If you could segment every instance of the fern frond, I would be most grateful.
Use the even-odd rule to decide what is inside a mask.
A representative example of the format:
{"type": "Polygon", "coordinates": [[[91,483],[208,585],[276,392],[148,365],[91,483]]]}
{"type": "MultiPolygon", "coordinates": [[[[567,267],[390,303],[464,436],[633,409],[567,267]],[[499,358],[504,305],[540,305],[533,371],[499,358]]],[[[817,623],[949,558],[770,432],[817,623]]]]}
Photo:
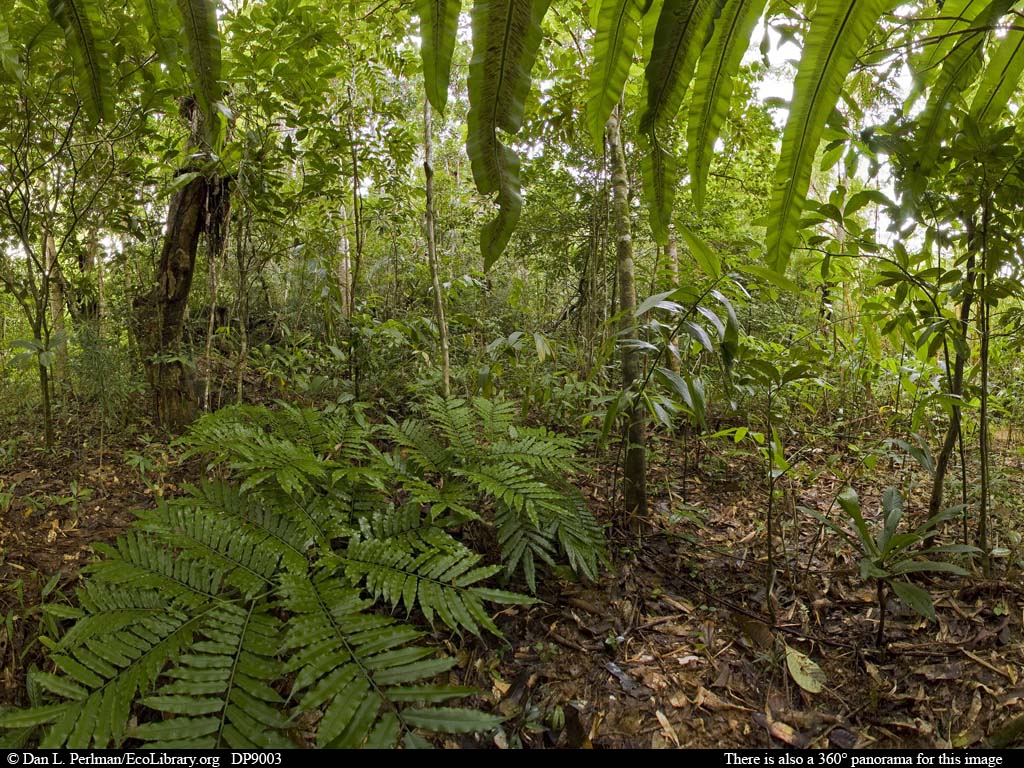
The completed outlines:
{"type": "Polygon", "coordinates": [[[801,213],[805,204],[815,155],[827,120],[839,97],[844,82],[862,46],[884,10],[892,5],[891,0],[821,0],[816,6],[804,44],[804,50],[794,84],[794,95],[782,140],[782,152],[776,171],[767,229],[768,263],[775,272],[784,273],[797,238],[801,213]]]}
{"type": "Polygon", "coordinates": [[[514,436],[516,431],[514,424],[516,413],[516,407],[513,402],[505,400],[477,397],[472,400],[472,407],[480,428],[483,440],[489,443],[514,436]]]}
{"type": "Polygon", "coordinates": [[[437,441],[428,425],[418,420],[407,419],[400,426],[392,423],[384,427],[384,433],[396,444],[401,447],[404,458],[413,464],[422,472],[443,472],[451,462],[451,454],[442,444],[437,441]]]}
{"type": "Polygon", "coordinates": [[[217,0],[177,0],[178,8],[182,18],[188,66],[187,71],[193,86],[194,94],[202,112],[204,128],[210,147],[216,149],[220,139],[218,105],[221,99],[221,46],[217,23],[217,0]]]}
{"type": "Polygon", "coordinates": [[[639,37],[640,22],[645,8],[642,0],[603,0],[598,13],[589,78],[586,118],[593,142],[598,154],[602,152],[605,126],[615,106],[621,98],[639,37]]]}
{"type": "Polygon", "coordinates": [[[197,633],[203,640],[193,643],[186,654],[165,675],[172,680],[141,700],[145,707],[174,716],[137,726],[131,735],[145,741],[147,747],[162,749],[208,749],[229,747],[235,749],[281,749],[295,746],[282,732],[291,723],[280,713],[286,700],[271,686],[283,677],[281,664],[276,658],[282,629],[280,620],[269,612],[267,602],[260,600],[246,607],[230,604],[218,606],[197,633]]]}
{"type": "MultiPolygon", "coordinates": [[[[370,603],[327,568],[310,577],[287,574],[282,580],[284,603],[296,616],[290,623],[283,648],[294,653],[285,670],[296,673],[292,694],[299,696],[299,711],[325,709],[317,731],[317,745],[323,747],[393,746],[411,727],[433,727],[418,715],[425,709],[412,709],[412,721],[403,720],[404,709],[399,706],[414,689],[409,686],[449,670],[455,660],[436,656],[434,649],[410,644],[421,636],[417,630],[391,618],[367,613],[370,603]]],[[[467,715],[479,729],[493,727],[501,720],[476,714],[467,715]]]]}
{"type": "Polygon", "coordinates": [[[443,113],[447,103],[451,66],[461,5],[461,0],[417,0],[416,7],[420,22],[421,52],[423,63],[424,82],[427,97],[431,104],[439,113],[443,113]]]}
{"type": "Polygon", "coordinates": [[[521,568],[528,587],[531,592],[536,592],[536,559],[554,566],[555,547],[551,530],[544,531],[534,522],[524,517],[511,507],[499,506],[495,511],[495,520],[502,560],[505,565],[506,572],[510,577],[521,568]]]}
{"type": "Polygon", "coordinates": [[[1011,28],[992,54],[986,66],[971,105],[969,113],[972,119],[980,126],[996,121],[1016,91],[1024,69],[1024,31],[1011,28]]]}
{"type": "Polygon", "coordinates": [[[110,122],[114,121],[114,107],[105,39],[102,34],[97,34],[99,27],[99,8],[96,0],[47,0],[50,15],[62,28],[82,86],[80,96],[86,111],[93,123],[101,121],[110,122]]]}
{"type": "Polygon", "coordinates": [[[733,82],[749,44],[751,35],[767,0],[728,0],[715,24],[711,38],[700,59],[696,73],[687,126],[688,161],[692,196],[696,210],[701,210],[715,144],[727,117],[733,91],[733,82]]]}
{"type": "Polygon", "coordinates": [[[479,451],[476,439],[480,425],[473,411],[467,402],[459,398],[451,398],[447,400],[435,395],[426,398],[424,405],[432,424],[448,442],[451,450],[463,462],[472,462],[477,458],[479,451]]]}
{"type": "Polygon", "coordinates": [[[541,41],[541,22],[551,0],[476,0],[472,9],[473,56],[470,63],[468,80],[469,100],[467,150],[475,183],[481,194],[487,195],[497,192],[498,216],[486,224],[481,234],[481,248],[486,270],[501,256],[521,215],[522,205],[518,158],[514,151],[500,141],[497,132],[499,128],[510,134],[518,133],[523,119],[524,105],[530,86],[530,73],[541,41]]]}

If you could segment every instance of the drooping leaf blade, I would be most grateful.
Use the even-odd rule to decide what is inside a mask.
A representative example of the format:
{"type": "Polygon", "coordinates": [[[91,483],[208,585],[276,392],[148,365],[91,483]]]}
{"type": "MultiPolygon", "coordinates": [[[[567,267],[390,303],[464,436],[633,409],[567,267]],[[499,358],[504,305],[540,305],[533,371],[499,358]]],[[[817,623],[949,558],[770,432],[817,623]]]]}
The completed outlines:
{"type": "Polygon", "coordinates": [[[613,109],[620,99],[638,41],[641,20],[643,16],[643,2],[639,0],[602,0],[598,14],[589,79],[586,119],[595,147],[600,151],[603,145],[605,125],[613,109]]]}
{"type": "Polygon", "coordinates": [[[510,134],[517,133],[522,123],[525,100],[530,88],[530,73],[541,40],[541,22],[551,0],[477,0],[472,10],[473,55],[470,63],[468,83],[470,106],[468,117],[467,149],[476,186],[482,194],[498,193],[499,215],[483,228],[480,241],[486,269],[502,255],[521,214],[522,206],[518,156],[500,141],[497,134],[498,127],[510,134]]]}
{"type": "Polygon", "coordinates": [[[51,16],[63,29],[81,85],[79,95],[86,112],[93,124],[101,121],[112,122],[114,118],[114,107],[106,47],[102,34],[97,34],[99,30],[99,13],[97,0],[48,0],[48,7],[51,16]]]}
{"type": "Polygon", "coordinates": [[[217,23],[217,10],[218,0],[176,0],[183,22],[183,29],[186,45],[187,73],[203,118],[204,131],[211,147],[216,147],[219,135],[219,114],[216,108],[222,97],[221,79],[222,75],[221,44],[217,23]]]}
{"type": "Polygon", "coordinates": [[[767,231],[768,263],[775,271],[784,272],[797,238],[800,216],[805,203],[816,151],[826,123],[838,99],[844,82],[859,51],[884,10],[891,5],[891,0],[822,0],[816,7],[804,45],[804,51],[794,83],[794,95],[782,140],[782,152],[776,170],[767,231]]]}
{"type": "Polygon", "coordinates": [[[992,54],[985,69],[971,105],[969,114],[974,121],[980,125],[991,123],[997,118],[1006,106],[1016,90],[1024,69],[1024,31],[1015,28],[1008,31],[1006,36],[992,54]]]}
{"type": "Polygon", "coordinates": [[[432,106],[440,113],[444,111],[447,101],[452,61],[461,6],[461,0],[417,0],[416,6],[420,21],[421,51],[426,95],[432,106]]]}
{"type": "Polygon", "coordinates": [[[764,8],[766,0],[728,0],[714,26],[712,35],[698,65],[687,125],[688,162],[692,197],[697,210],[702,209],[708,175],[715,145],[728,114],[735,78],[750,40],[751,34],[764,8]]]}

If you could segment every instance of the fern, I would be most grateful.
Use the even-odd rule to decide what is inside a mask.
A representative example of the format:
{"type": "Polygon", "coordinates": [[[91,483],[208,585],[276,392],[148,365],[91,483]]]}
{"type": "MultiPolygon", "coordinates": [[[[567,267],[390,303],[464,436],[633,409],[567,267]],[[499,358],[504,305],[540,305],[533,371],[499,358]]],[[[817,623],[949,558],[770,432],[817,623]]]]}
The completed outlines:
{"type": "Polygon", "coordinates": [[[501,718],[451,705],[473,691],[434,680],[454,666],[411,622],[418,620],[457,632],[500,635],[491,607],[534,603],[534,599],[490,585],[499,572],[521,569],[535,590],[537,561],[554,564],[560,550],[578,572],[593,578],[604,551],[600,528],[563,481],[577,467],[575,441],[543,430],[516,427],[514,404],[480,399],[471,402],[433,398],[425,402],[426,421],[390,422],[379,433],[394,440],[395,452],[384,454],[372,444],[376,431],[357,410],[327,414],[284,405],[276,410],[238,406],[201,419],[181,442],[187,455],[203,456],[220,479],[202,483],[144,513],[113,545],[96,544],[100,559],[88,566],[75,608],[53,607],[53,614],[73,622],[59,641],[47,640],[51,666],[30,676],[38,707],[0,715],[0,727],[16,730],[18,739],[37,728],[40,747],[102,747],[141,744],[156,748],[280,748],[292,745],[299,724],[311,723],[319,747],[421,745],[421,732],[488,730],[501,718]],[[490,563],[458,539],[458,529],[467,519],[487,519],[479,497],[489,497],[504,563],[490,563]],[[380,612],[404,608],[408,622],[380,612]]]}
{"type": "Polygon", "coordinates": [[[642,0],[602,0],[598,13],[593,48],[593,57],[589,77],[587,108],[587,123],[595,146],[599,153],[602,149],[605,126],[615,106],[621,98],[637,44],[644,7],[642,0]]]}
{"type": "Polygon", "coordinates": [[[93,123],[101,121],[112,122],[114,110],[108,58],[104,37],[98,33],[99,21],[99,12],[96,0],[48,0],[49,13],[64,31],[67,44],[75,63],[76,72],[81,80],[82,88],[79,94],[86,111],[93,123]]]}
{"type": "Polygon", "coordinates": [[[1018,29],[1011,29],[992,54],[982,76],[970,108],[970,117],[980,125],[990,123],[1000,116],[1015,92],[1024,70],[1024,32],[1018,29]]]}
{"type": "Polygon", "coordinates": [[[422,57],[425,89],[431,105],[439,112],[443,112],[447,103],[451,66],[461,5],[460,0],[417,0],[416,9],[420,19],[421,53],[422,57]]]}

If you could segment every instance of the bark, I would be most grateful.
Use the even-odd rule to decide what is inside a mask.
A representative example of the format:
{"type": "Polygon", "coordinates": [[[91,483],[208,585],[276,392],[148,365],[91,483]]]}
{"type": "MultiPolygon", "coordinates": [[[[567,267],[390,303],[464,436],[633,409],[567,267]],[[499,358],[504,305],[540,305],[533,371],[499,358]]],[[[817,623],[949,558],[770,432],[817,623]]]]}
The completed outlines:
{"type": "Polygon", "coordinates": [[[57,342],[53,345],[55,354],[53,367],[55,383],[61,385],[65,383],[68,366],[68,350],[64,317],[65,295],[63,289],[63,282],[53,236],[48,232],[44,237],[43,247],[44,253],[45,282],[48,286],[48,295],[51,336],[57,337],[57,342]]]}
{"type": "Polygon", "coordinates": [[[638,351],[627,342],[637,339],[633,314],[636,308],[635,278],[628,201],[628,179],[620,132],[619,114],[615,112],[609,120],[605,130],[611,159],[611,180],[613,203],[613,222],[616,241],[618,309],[621,313],[621,340],[626,343],[622,348],[623,390],[630,394],[630,404],[626,411],[628,426],[624,473],[624,494],[625,510],[630,527],[635,530],[647,513],[646,468],[646,426],[644,409],[632,395],[632,389],[641,372],[638,351]]]}
{"type": "Polygon", "coordinates": [[[178,432],[196,417],[197,404],[190,372],[181,359],[184,317],[194,272],[198,244],[206,223],[207,201],[212,185],[210,180],[200,175],[174,193],[169,207],[167,228],[157,272],[157,283],[149,292],[135,299],[134,308],[139,346],[153,399],[153,415],[159,425],[178,432]]]}
{"type": "MultiPolygon", "coordinates": [[[[669,285],[666,287],[670,290],[675,290],[679,288],[678,248],[674,226],[670,225],[668,242],[666,246],[666,267],[669,285]]],[[[669,339],[668,360],[670,370],[678,374],[682,370],[677,342],[674,337],[669,339]]]]}

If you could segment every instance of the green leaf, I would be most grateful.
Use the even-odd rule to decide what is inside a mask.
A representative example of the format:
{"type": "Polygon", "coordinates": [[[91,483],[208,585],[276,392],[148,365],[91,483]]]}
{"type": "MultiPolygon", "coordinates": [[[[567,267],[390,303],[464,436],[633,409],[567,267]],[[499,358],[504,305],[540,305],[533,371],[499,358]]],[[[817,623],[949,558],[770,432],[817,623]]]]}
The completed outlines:
{"type": "Polygon", "coordinates": [[[685,226],[679,225],[678,230],[701,269],[709,277],[717,281],[722,276],[721,262],[716,252],[701,238],[685,226]]]}
{"type": "Polygon", "coordinates": [[[922,588],[905,581],[892,581],[891,585],[897,596],[924,617],[932,620],[936,619],[933,601],[929,593],[922,588]]]}
{"type": "Polygon", "coordinates": [[[665,0],[656,27],[651,54],[645,72],[647,90],[646,109],[641,120],[641,132],[650,134],[658,127],[666,127],[675,119],[691,80],[697,61],[710,36],[713,23],[721,8],[718,0],[665,0]]]}
{"type": "Polygon", "coordinates": [[[596,149],[599,155],[603,147],[605,126],[615,106],[621,98],[637,44],[644,3],[640,0],[602,0],[598,13],[589,78],[586,120],[596,149]]]}
{"type": "Polygon", "coordinates": [[[666,245],[668,241],[678,174],[678,162],[674,155],[664,147],[653,131],[641,137],[646,148],[641,157],[642,189],[649,213],[652,236],[659,245],[666,245]]]}
{"type": "Polygon", "coordinates": [[[837,500],[841,507],[851,519],[854,524],[864,552],[874,557],[879,555],[878,547],[871,536],[861,511],[860,502],[855,490],[848,486],[838,495],[837,500]]]}
{"type": "Polygon", "coordinates": [[[826,124],[838,100],[844,81],[868,35],[883,12],[892,5],[892,0],[821,0],[816,6],[804,44],[804,50],[794,84],[794,95],[782,140],[782,152],[776,170],[767,228],[768,265],[777,273],[784,273],[797,238],[800,219],[805,203],[815,155],[826,124]]]}
{"type": "Polygon", "coordinates": [[[412,726],[433,732],[460,733],[488,731],[497,727],[503,722],[504,718],[477,711],[444,707],[434,708],[412,708],[404,710],[402,714],[403,719],[412,726]]]}
{"type": "Polygon", "coordinates": [[[753,275],[781,289],[798,294],[803,293],[803,289],[795,282],[783,274],[763,266],[755,264],[748,264],[735,267],[738,271],[753,275]]]}
{"type": "Polygon", "coordinates": [[[750,42],[751,35],[767,0],[728,0],[714,26],[711,38],[700,59],[697,69],[687,125],[688,162],[691,180],[691,191],[695,207],[699,211],[703,206],[707,179],[716,143],[729,111],[735,78],[750,42]]]}
{"type": "Polygon", "coordinates": [[[982,69],[984,49],[989,35],[988,28],[995,24],[1017,0],[994,0],[970,23],[973,31],[965,32],[945,59],[936,81],[930,90],[927,105],[918,119],[916,142],[920,150],[916,158],[919,171],[923,173],[929,172],[937,160],[942,143],[954,126],[949,114],[951,106],[961,99],[964,91],[968,89],[982,69]]]}
{"type": "Polygon", "coordinates": [[[823,690],[826,679],[825,674],[821,668],[805,654],[787,645],[785,646],[787,667],[794,682],[805,691],[814,694],[819,693],[823,690]]]}
{"type": "Polygon", "coordinates": [[[423,65],[424,81],[427,97],[433,107],[440,113],[444,112],[447,102],[451,67],[462,0],[416,0],[416,7],[420,20],[421,53],[423,65]]]}
{"type": "Polygon", "coordinates": [[[1009,29],[989,59],[971,104],[969,115],[974,122],[980,125],[986,125],[994,122],[1001,114],[1016,90],[1024,69],[1024,31],[1018,28],[1009,29]]]}
{"type": "Polygon", "coordinates": [[[99,30],[99,13],[97,0],[47,0],[50,15],[62,28],[82,86],[79,92],[84,107],[92,122],[114,122],[114,107],[108,60],[106,38],[99,30]]]}
{"type": "Polygon", "coordinates": [[[176,0],[183,22],[183,28],[186,45],[187,73],[192,84],[194,95],[203,117],[203,130],[210,148],[217,150],[220,136],[220,115],[217,106],[221,99],[221,44],[217,24],[217,12],[218,0],[176,0]]]}
{"type": "Polygon", "coordinates": [[[469,98],[467,149],[475,182],[480,193],[487,195],[497,192],[498,216],[485,225],[481,234],[481,247],[485,269],[489,269],[501,256],[521,215],[522,201],[519,173],[519,159],[513,151],[498,139],[497,129],[516,135],[522,124],[525,100],[530,89],[530,72],[541,41],[541,22],[551,0],[477,0],[472,10],[473,55],[470,63],[468,80],[469,98]]]}

